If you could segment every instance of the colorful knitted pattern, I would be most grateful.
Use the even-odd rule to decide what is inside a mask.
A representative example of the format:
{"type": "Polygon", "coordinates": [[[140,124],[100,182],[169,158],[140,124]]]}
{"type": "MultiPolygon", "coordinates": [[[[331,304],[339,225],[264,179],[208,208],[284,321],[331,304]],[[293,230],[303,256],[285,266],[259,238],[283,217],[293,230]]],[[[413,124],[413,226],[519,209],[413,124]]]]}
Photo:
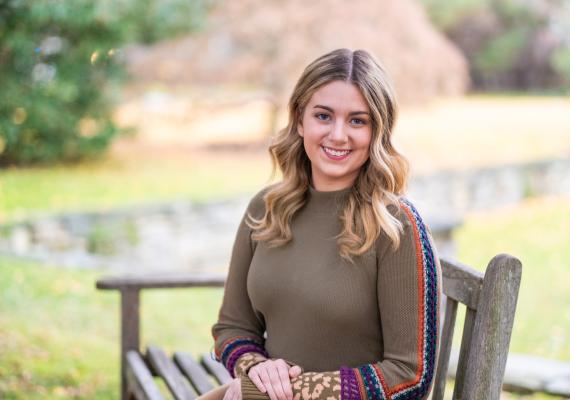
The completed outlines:
{"type": "Polygon", "coordinates": [[[414,379],[390,388],[386,383],[378,364],[367,364],[355,368],[341,367],[341,400],[360,400],[385,399],[402,400],[421,399],[427,394],[433,378],[436,358],[438,297],[437,268],[433,250],[427,235],[427,228],[415,207],[405,198],[401,198],[400,202],[404,211],[412,224],[418,257],[419,309],[418,343],[419,367],[414,379]]]}
{"type": "Polygon", "coordinates": [[[215,352],[216,360],[224,365],[232,377],[235,378],[234,368],[239,357],[246,353],[253,352],[261,354],[269,359],[269,356],[262,344],[255,339],[250,337],[234,337],[225,341],[215,352]]]}

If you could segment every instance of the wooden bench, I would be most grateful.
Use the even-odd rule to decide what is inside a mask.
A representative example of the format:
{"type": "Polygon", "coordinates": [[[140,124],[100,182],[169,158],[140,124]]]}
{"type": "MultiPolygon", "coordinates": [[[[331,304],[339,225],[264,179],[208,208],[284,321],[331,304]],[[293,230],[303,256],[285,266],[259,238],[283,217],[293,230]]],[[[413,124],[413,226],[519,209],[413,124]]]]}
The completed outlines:
{"type": "MultiPolygon", "coordinates": [[[[466,310],[452,399],[473,400],[490,400],[499,399],[511,335],[521,276],[522,267],[519,260],[507,254],[499,254],[490,261],[484,275],[472,268],[442,256],[443,290],[446,297],[442,309],[443,323],[439,358],[432,395],[433,400],[443,399],[453,336],[459,302],[466,306],[466,310]]],[[[154,379],[160,377],[175,399],[192,399],[214,387],[212,383],[223,384],[232,379],[223,366],[214,360],[210,353],[203,353],[199,361],[186,352],[175,352],[171,358],[159,347],[149,346],[143,354],[140,347],[139,332],[139,304],[141,290],[150,289],[205,287],[224,287],[224,276],[201,277],[190,276],[174,278],[146,277],[118,277],[104,278],[97,281],[96,288],[104,290],[119,290],[121,298],[121,399],[164,399],[154,379]]]]}

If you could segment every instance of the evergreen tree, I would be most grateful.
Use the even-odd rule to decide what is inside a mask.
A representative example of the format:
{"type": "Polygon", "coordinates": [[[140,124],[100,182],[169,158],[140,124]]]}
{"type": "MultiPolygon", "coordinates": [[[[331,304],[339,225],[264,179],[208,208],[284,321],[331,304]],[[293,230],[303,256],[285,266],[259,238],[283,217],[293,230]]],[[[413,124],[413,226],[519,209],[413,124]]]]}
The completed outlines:
{"type": "Polygon", "coordinates": [[[102,154],[114,138],[123,133],[111,120],[113,89],[127,78],[122,60],[121,46],[129,42],[137,41],[149,43],[182,32],[200,28],[211,1],[199,0],[0,0],[0,166],[72,162],[102,154]]]}

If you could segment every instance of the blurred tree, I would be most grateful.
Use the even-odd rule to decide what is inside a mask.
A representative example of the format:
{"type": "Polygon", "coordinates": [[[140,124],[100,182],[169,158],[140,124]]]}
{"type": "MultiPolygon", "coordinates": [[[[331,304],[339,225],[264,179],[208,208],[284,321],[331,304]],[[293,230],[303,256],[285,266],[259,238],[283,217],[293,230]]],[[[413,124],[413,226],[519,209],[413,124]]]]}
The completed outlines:
{"type": "Polygon", "coordinates": [[[570,2],[566,1],[562,3],[560,12],[553,16],[551,23],[551,28],[558,36],[562,37],[563,45],[557,48],[554,52],[552,59],[554,69],[563,77],[566,87],[570,87],[570,2]]]}
{"type": "Polygon", "coordinates": [[[489,3],[489,0],[420,0],[425,6],[433,22],[442,30],[447,31],[455,26],[459,20],[470,14],[489,3]]]}
{"type": "Polygon", "coordinates": [[[488,90],[535,89],[553,89],[570,88],[570,4],[567,0],[422,0],[435,24],[439,27],[463,50],[469,61],[472,81],[475,88],[488,90]]]}
{"type": "Polygon", "coordinates": [[[125,131],[118,128],[111,119],[112,92],[127,78],[123,64],[121,48],[125,43],[138,41],[148,43],[184,32],[201,28],[208,8],[215,0],[0,0],[0,166],[40,164],[59,162],[72,162],[100,155],[106,150],[113,139],[125,131]]]}

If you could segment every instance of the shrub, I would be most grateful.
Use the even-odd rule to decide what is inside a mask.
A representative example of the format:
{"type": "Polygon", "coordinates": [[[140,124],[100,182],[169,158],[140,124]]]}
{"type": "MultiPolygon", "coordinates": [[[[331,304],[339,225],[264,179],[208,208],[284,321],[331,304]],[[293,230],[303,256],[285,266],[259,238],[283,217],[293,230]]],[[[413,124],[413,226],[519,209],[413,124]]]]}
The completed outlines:
{"type": "Polygon", "coordinates": [[[130,41],[152,42],[180,32],[199,28],[211,0],[97,0],[2,0],[0,7],[0,166],[53,163],[58,161],[71,162],[101,155],[113,139],[125,131],[118,128],[111,119],[112,100],[116,98],[118,85],[127,78],[122,60],[121,46],[130,41]]]}

